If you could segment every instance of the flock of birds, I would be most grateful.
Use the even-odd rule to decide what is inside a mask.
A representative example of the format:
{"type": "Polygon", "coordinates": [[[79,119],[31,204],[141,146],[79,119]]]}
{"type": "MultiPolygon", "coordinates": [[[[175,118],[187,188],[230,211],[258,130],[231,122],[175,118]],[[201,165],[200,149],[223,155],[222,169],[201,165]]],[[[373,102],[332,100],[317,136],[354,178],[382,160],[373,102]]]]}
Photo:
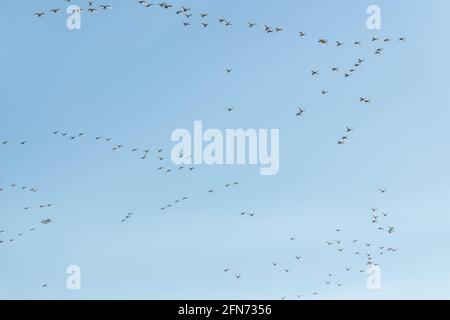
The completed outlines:
{"type": "MultiPolygon", "coordinates": [[[[8,243],[14,243],[17,239],[21,238],[27,234],[25,233],[31,233],[37,230],[38,228],[37,224],[35,224],[26,231],[16,232],[9,230],[0,229],[0,245],[8,243]]],[[[34,187],[24,186],[20,186],[15,183],[13,183],[5,186],[0,185],[0,194],[8,192],[12,192],[27,191],[33,193],[38,193],[38,188],[34,187]]],[[[32,211],[47,209],[53,206],[52,202],[38,205],[34,206],[24,206],[23,210],[31,214],[32,211]]],[[[39,223],[41,225],[47,225],[53,222],[51,218],[42,218],[39,223]]]]}
{"type": "MultiPolygon", "coordinates": [[[[335,240],[329,240],[325,241],[325,245],[335,251],[339,255],[343,255],[347,252],[355,257],[361,257],[356,264],[350,264],[339,267],[324,275],[322,286],[318,287],[310,293],[297,293],[294,298],[301,299],[305,298],[309,299],[320,295],[333,287],[340,288],[344,286],[344,281],[339,277],[344,273],[349,273],[354,272],[360,274],[366,274],[369,267],[380,266],[379,259],[384,255],[397,253],[398,248],[389,244],[383,243],[376,243],[370,240],[355,239],[345,241],[341,238],[345,231],[339,227],[335,229],[335,240]]],[[[378,208],[371,208],[370,211],[373,214],[370,220],[370,224],[379,226],[377,230],[386,232],[386,234],[390,236],[395,233],[396,227],[386,224],[382,225],[389,215],[386,211],[378,214],[378,208]]],[[[301,264],[305,261],[303,255],[293,254],[289,261],[296,261],[294,266],[286,264],[282,265],[276,261],[272,261],[271,264],[274,269],[287,274],[294,272],[297,269],[301,269],[301,264]]],[[[241,279],[244,277],[243,273],[236,271],[227,266],[223,271],[225,273],[233,273],[235,279],[241,279]]],[[[285,241],[293,242],[297,241],[296,236],[290,236],[285,241]]],[[[241,212],[242,216],[248,215],[254,217],[255,213],[241,212]]],[[[388,191],[382,187],[379,192],[384,194],[388,191]]],[[[280,300],[287,300],[288,296],[283,296],[280,300]]]]}
{"type": "MultiPolygon", "coordinates": [[[[52,132],[54,136],[58,136],[66,139],[65,142],[75,142],[80,139],[87,139],[91,141],[104,146],[106,145],[112,151],[116,153],[119,152],[128,152],[134,155],[141,160],[154,160],[158,162],[155,165],[155,170],[166,175],[184,171],[191,172],[195,170],[195,166],[193,165],[185,166],[187,165],[182,165],[175,167],[169,162],[170,158],[165,155],[163,148],[159,147],[154,148],[125,145],[121,143],[116,143],[115,140],[108,136],[104,137],[95,135],[91,136],[84,132],[74,134],[64,131],[57,130],[52,132]]],[[[179,158],[183,160],[188,160],[192,156],[180,153],[179,158]]]]}
{"type": "MultiPolygon", "coordinates": [[[[94,143],[105,145],[113,152],[128,152],[136,154],[136,158],[143,160],[153,159],[160,163],[155,166],[157,171],[167,174],[182,170],[193,171],[195,167],[182,165],[175,168],[172,164],[162,163],[166,159],[163,148],[138,147],[117,143],[108,136],[96,136],[81,132],[75,134],[64,131],[58,130],[52,132],[54,136],[65,138],[67,142],[88,139],[94,143]]],[[[371,241],[356,239],[348,243],[338,239],[325,241],[326,246],[335,250],[338,255],[348,251],[354,255],[364,257],[363,261],[357,266],[350,265],[342,267],[342,271],[349,272],[355,270],[360,273],[366,272],[367,267],[379,264],[378,259],[383,255],[397,252],[397,247],[385,244],[376,244],[371,241]]],[[[192,26],[193,12],[191,8],[182,6],[178,8],[168,2],[154,3],[142,0],[136,2],[143,8],[158,7],[164,10],[174,9],[176,15],[183,18],[182,24],[185,28],[192,26]]],[[[396,228],[387,223],[389,213],[381,212],[376,208],[371,208],[370,224],[375,226],[380,232],[384,232],[389,236],[396,232],[396,228]]],[[[294,266],[281,266],[278,262],[272,261],[272,267],[286,273],[290,273],[305,260],[302,255],[293,254],[292,259],[298,263],[294,266]]],[[[101,11],[111,10],[112,6],[108,4],[102,4],[96,5],[94,1],[86,0],[87,7],[79,10],[94,13],[101,11]]],[[[340,288],[345,284],[336,277],[337,272],[328,274],[323,281],[325,287],[335,286],[340,288]]],[[[358,58],[351,67],[343,72],[343,78],[350,78],[365,63],[366,59],[358,58]]],[[[159,208],[162,213],[170,209],[179,206],[191,197],[184,195],[159,208]]],[[[0,230],[0,244],[11,243],[16,239],[24,236],[26,232],[20,232],[5,238],[8,233],[4,230],[0,230]]],[[[39,191],[36,187],[20,186],[12,184],[7,187],[0,186],[0,195],[10,189],[14,190],[18,189],[27,190],[34,193],[39,191]]],[[[342,137],[338,139],[337,144],[344,145],[349,141],[350,135],[355,130],[347,125],[344,130],[342,137]]],[[[200,27],[205,28],[211,27],[210,13],[202,12],[197,15],[201,18],[200,27]]],[[[269,35],[284,32],[284,28],[279,26],[274,27],[264,24],[262,30],[269,35]]],[[[22,208],[28,212],[34,209],[44,210],[54,206],[50,202],[36,206],[26,206],[22,208]]],[[[40,18],[48,14],[57,14],[62,12],[62,8],[55,8],[45,11],[40,11],[33,13],[40,18]]],[[[28,142],[24,140],[13,141],[7,140],[0,140],[0,146],[13,145],[25,146],[28,142]]],[[[244,277],[243,273],[226,266],[223,272],[233,274],[234,278],[239,280],[244,277]]],[[[296,298],[313,297],[319,295],[324,287],[319,287],[310,294],[296,294],[296,298]]],[[[395,41],[391,38],[384,38],[372,37],[369,42],[386,44],[395,41]]],[[[231,20],[220,16],[216,21],[221,25],[228,28],[233,26],[231,20]]],[[[301,106],[297,108],[296,117],[305,119],[306,109],[301,106]]],[[[317,43],[321,46],[329,46],[334,43],[325,38],[318,38],[317,43]]],[[[252,218],[256,216],[255,212],[249,211],[241,211],[239,216],[252,218]]],[[[121,223],[126,223],[133,217],[134,212],[130,211],[121,219],[121,223]]],[[[364,105],[372,106],[371,98],[360,97],[359,102],[364,105]]],[[[238,186],[239,182],[235,181],[222,185],[225,190],[238,186]]],[[[39,223],[42,226],[50,224],[54,221],[49,218],[42,218],[39,223]]],[[[385,48],[379,47],[373,52],[376,56],[384,53],[385,48]]],[[[246,26],[251,29],[258,27],[256,22],[248,21],[246,26]]],[[[311,76],[318,77],[322,74],[319,70],[311,69],[311,76]]],[[[302,39],[309,37],[306,32],[300,31],[296,34],[302,39]]],[[[329,69],[334,73],[342,72],[340,67],[334,66],[329,69]]],[[[335,47],[341,47],[345,45],[343,41],[334,41],[335,47]]],[[[209,188],[206,193],[211,194],[217,192],[218,188],[209,188]]],[[[322,96],[330,94],[328,89],[322,89],[320,93],[322,96]]],[[[233,68],[226,68],[225,73],[229,75],[233,73],[233,68]]],[[[29,228],[27,232],[32,232],[38,229],[37,225],[29,228]]],[[[357,46],[362,45],[362,41],[353,41],[352,45],[357,46]]],[[[336,228],[336,235],[341,235],[343,231],[341,228],[336,228]]],[[[237,110],[233,107],[227,107],[225,111],[230,112],[237,110]]],[[[288,241],[297,241],[296,237],[292,236],[287,238],[288,241]]],[[[406,42],[406,37],[399,37],[398,42],[406,42]]],[[[387,189],[379,189],[380,194],[386,193],[387,189]]],[[[74,3],[74,0],[62,0],[68,3],[74,3]]],[[[180,158],[187,157],[180,153],[180,158]]],[[[48,287],[47,282],[41,287],[48,287]]],[[[283,300],[288,298],[284,295],[283,300]]]]}
{"type": "MultiPolygon", "coordinates": [[[[107,10],[112,9],[112,6],[108,4],[102,4],[98,5],[98,7],[95,6],[95,2],[90,0],[86,0],[88,7],[87,7],[86,11],[90,13],[95,13],[99,11],[97,10],[107,10]]],[[[57,14],[62,12],[62,8],[54,8],[47,11],[39,11],[34,13],[35,16],[40,18],[46,15],[46,13],[51,14],[57,14]]],[[[73,13],[77,12],[80,13],[86,10],[83,7],[79,9],[74,9],[73,13]]],[[[69,3],[74,3],[74,1],[70,0],[63,0],[64,2],[69,3]]]]}
{"type": "MultiPolygon", "coordinates": [[[[174,14],[186,19],[191,19],[194,15],[191,8],[184,6],[177,8],[174,5],[167,2],[154,3],[144,0],[138,0],[137,4],[145,8],[158,7],[163,10],[174,9],[174,14]]],[[[112,6],[109,4],[100,4],[96,6],[95,2],[91,0],[85,0],[87,7],[86,9],[82,8],[79,9],[80,12],[87,11],[90,13],[95,13],[99,10],[111,10],[112,6]]],[[[267,34],[279,33],[284,31],[284,28],[279,26],[270,26],[266,24],[262,24],[262,30],[267,34]]],[[[202,20],[199,25],[203,28],[211,26],[212,21],[205,21],[212,16],[206,12],[201,12],[197,14],[202,20]]],[[[42,10],[34,13],[34,15],[40,18],[44,16],[48,13],[56,14],[62,12],[61,8],[54,8],[46,11],[42,10]]],[[[218,17],[214,20],[220,25],[227,27],[232,27],[233,25],[230,19],[223,17],[218,17]]],[[[387,44],[395,40],[391,38],[385,38],[373,37],[369,40],[374,43],[383,42],[387,44]]],[[[316,41],[321,45],[326,46],[332,42],[325,38],[320,38],[316,41]]],[[[251,29],[255,28],[258,24],[251,21],[247,21],[246,26],[251,29]]],[[[303,31],[298,31],[297,36],[303,39],[309,35],[303,31]]],[[[191,22],[185,20],[181,22],[183,26],[188,27],[192,26],[191,22]]],[[[336,39],[335,44],[336,47],[342,47],[345,43],[336,39]]],[[[384,48],[378,48],[375,52],[375,54],[381,54],[384,52],[384,48]]],[[[353,45],[362,45],[363,41],[357,40],[359,41],[352,41],[353,45]]],[[[399,37],[397,41],[406,42],[406,37],[399,37]]],[[[74,3],[77,1],[69,0],[61,0],[67,3],[74,3]]]]}

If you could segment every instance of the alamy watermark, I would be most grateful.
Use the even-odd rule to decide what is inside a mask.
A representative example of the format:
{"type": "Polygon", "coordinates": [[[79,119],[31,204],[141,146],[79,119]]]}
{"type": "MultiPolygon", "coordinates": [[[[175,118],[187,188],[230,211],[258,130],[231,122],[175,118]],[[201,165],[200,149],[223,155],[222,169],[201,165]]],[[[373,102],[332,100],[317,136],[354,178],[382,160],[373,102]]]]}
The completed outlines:
{"type": "Polygon", "coordinates": [[[69,30],[80,30],[81,28],[81,10],[82,10],[79,6],[75,5],[71,5],[67,8],[66,13],[70,15],[69,16],[66,21],[66,25],[69,30]]]}
{"type": "Polygon", "coordinates": [[[371,265],[373,266],[368,267],[366,272],[370,275],[367,279],[366,283],[367,289],[372,290],[381,290],[381,268],[377,265],[371,265]]]}
{"type": "Polygon", "coordinates": [[[193,133],[186,129],[182,128],[174,130],[171,136],[171,141],[178,142],[172,149],[171,156],[172,162],[176,165],[200,165],[204,164],[209,165],[260,165],[260,175],[274,175],[278,174],[280,161],[279,156],[279,129],[226,129],[224,133],[218,129],[211,128],[203,131],[203,121],[194,121],[193,133]]]}
{"type": "Polygon", "coordinates": [[[367,9],[367,13],[369,16],[366,23],[368,29],[371,30],[381,30],[381,9],[379,6],[375,5],[370,5],[367,9]]]}
{"type": "Polygon", "coordinates": [[[67,267],[66,273],[69,275],[66,281],[66,285],[69,290],[80,290],[81,288],[81,268],[77,265],[71,265],[67,267]]]}

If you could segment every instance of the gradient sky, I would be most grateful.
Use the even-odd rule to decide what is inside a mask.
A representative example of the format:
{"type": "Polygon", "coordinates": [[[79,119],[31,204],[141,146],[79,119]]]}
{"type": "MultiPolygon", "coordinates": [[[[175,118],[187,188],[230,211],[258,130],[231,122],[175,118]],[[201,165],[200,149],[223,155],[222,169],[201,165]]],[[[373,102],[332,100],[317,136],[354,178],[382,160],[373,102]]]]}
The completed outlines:
{"type": "MultiPolygon", "coordinates": [[[[0,299],[236,299],[295,299],[300,293],[306,298],[339,299],[450,298],[450,216],[450,164],[448,90],[449,86],[448,1],[366,0],[325,1],[269,0],[236,1],[180,0],[169,2],[193,8],[192,28],[184,28],[172,9],[143,8],[133,0],[107,0],[113,10],[82,15],[81,30],[70,31],[65,27],[66,13],[35,18],[36,11],[67,6],[62,0],[1,0],[0,5],[0,139],[10,143],[0,146],[0,230],[4,230],[0,247],[0,299]],[[170,133],[177,128],[192,129],[194,120],[202,120],[206,128],[280,128],[280,174],[261,177],[257,166],[198,166],[193,172],[179,171],[167,175],[157,171],[156,148],[171,149],[170,133]],[[399,249],[376,259],[382,270],[382,290],[372,291],[366,288],[367,275],[359,272],[366,262],[353,252],[379,252],[351,243],[353,239],[399,249]],[[382,224],[396,226],[397,232],[391,235],[377,231],[371,220],[371,206],[391,214],[382,224]],[[371,31],[366,28],[366,8],[373,3],[382,7],[382,31],[371,31]],[[78,264],[82,273],[82,290],[66,289],[66,267],[78,264]],[[367,60],[350,79],[329,71],[334,65],[347,70],[359,57],[367,60]],[[407,43],[369,43],[371,36],[408,38],[407,43]],[[131,146],[150,148],[151,158],[144,161],[128,150],[131,146]],[[349,144],[341,147],[336,144],[348,125],[354,128],[349,144]],[[342,48],[320,46],[316,41],[321,37],[346,43],[342,48]],[[185,195],[190,199],[162,214],[159,208],[185,195]],[[284,27],[283,33],[268,35],[263,33],[262,24],[284,27]],[[325,241],[341,240],[346,250],[341,254],[326,245],[325,241]],[[199,12],[209,12],[211,27],[201,29],[199,12]],[[74,140],[51,134],[56,131],[87,135],[74,140]],[[234,24],[228,30],[216,21],[223,15],[234,24]],[[372,98],[372,108],[358,103],[361,96],[372,98]],[[19,186],[34,186],[40,190],[35,193],[19,190],[19,186]],[[299,105],[307,110],[303,119],[294,116],[299,105]],[[111,137],[113,142],[95,142],[95,136],[111,137]],[[135,213],[127,223],[119,222],[130,210],[135,213]],[[240,211],[253,211],[256,217],[240,217],[240,211]],[[127,150],[111,151],[115,144],[127,145],[127,150]],[[54,222],[43,227],[38,221],[50,217],[54,222]],[[224,189],[225,183],[240,181],[237,187],[224,189]],[[325,285],[329,272],[334,274],[332,286],[325,285]],[[321,71],[319,78],[309,75],[312,68],[321,71]],[[373,55],[378,47],[386,48],[382,56],[373,55]],[[254,29],[247,29],[249,19],[259,25],[254,29]],[[234,68],[232,75],[225,75],[224,68],[234,68]],[[297,35],[299,30],[308,33],[302,40],[297,35]],[[350,44],[357,40],[364,42],[359,48],[350,44]],[[41,204],[53,203],[51,208],[39,209],[41,204]],[[237,109],[231,113],[224,111],[229,105],[237,109]],[[378,188],[388,188],[388,193],[381,195],[378,188]],[[325,97],[319,93],[323,88],[330,92],[325,97]],[[295,255],[303,256],[303,262],[296,261],[295,255]],[[222,272],[229,266],[233,273],[222,272]],[[238,281],[232,275],[243,274],[238,281]],[[272,268],[274,260],[281,266],[272,268]]],[[[86,7],[85,1],[73,1],[86,7]]]]}

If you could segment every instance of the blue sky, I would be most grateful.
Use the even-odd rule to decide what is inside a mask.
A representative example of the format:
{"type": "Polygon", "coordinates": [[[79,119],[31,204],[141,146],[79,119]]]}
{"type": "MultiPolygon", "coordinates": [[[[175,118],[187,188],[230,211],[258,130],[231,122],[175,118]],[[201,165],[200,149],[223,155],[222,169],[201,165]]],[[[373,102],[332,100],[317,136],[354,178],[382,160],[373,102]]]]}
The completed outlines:
{"type": "Polygon", "coordinates": [[[96,14],[83,13],[81,30],[68,31],[65,26],[66,14],[35,17],[33,12],[67,6],[61,0],[22,1],[4,0],[0,2],[0,88],[0,140],[10,141],[0,147],[0,230],[6,231],[0,235],[0,299],[264,299],[295,298],[300,294],[309,299],[341,299],[450,298],[450,257],[448,253],[450,192],[448,110],[449,65],[446,20],[450,5],[447,1],[377,1],[382,13],[382,31],[371,31],[366,28],[366,9],[373,1],[267,1],[170,1],[177,7],[184,5],[192,7],[191,28],[184,28],[172,9],[143,8],[134,1],[108,0],[114,9],[96,14]],[[280,174],[261,177],[257,166],[198,166],[192,173],[186,170],[165,175],[155,168],[171,166],[167,158],[160,164],[154,149],[164,148],[166,156],[173,145],[169,137],[176,128],[192,129],[194,120],[201,120],[206,128],[280,128],[280,174]],[[372,252],[382,269],[382,290],[370,291],[365,286],[367,275],[359,272],[366,262],[353,252],[372,252]],[[390,213],[383,224],[396,226],[397,232],[391,235],[378,231],[371,223],[371,206],[390,213]],[[79,265],[82,273],[82,290],[67,290],[65,272],[68,265],[79,265]],[[349,68],[359,57],[367,60],[349,79],[330,71],[331,67],[349,68]],[[398,249],[395,254],[376,255],[379,251],[352,244],[352,239],[398,249]],[[114,152],[110,149],[117,144],[150,149],[150,158],[145,160],[125,149],[114,152]],[[159,207],[187,195],[190,199],[162,214],[159,207]],[[342,147],[335,144],[349,126],[354,128],[349,143],[342,147]],[[270,35],[263,33],[262,24],[284,27],[281,33],[270,35]],[[344,254],[326,245],[325,241],[342,240],[344,254]],[[369,43],[372,36],[394,38],[392,44],[369,43]],[[51,133],[56,130],[74,135],[83,132],[87,135],[73,140],[51,133]],[[203,30],[199,13],[208,11],[211,26],[203,30]],[[223,16],[232,21],[232,28],[222,27],[216,19],[223,16]],[[295,116],[299,104],[307,110],[303,120],[295,116]],[[359,104],[359,97],[371,97],[372,107],[359,104]],[[322,37],[334,42],[323,48],[316,42],[322,37]],[[226,190],[224,184],[238,180],[240,185],[226,190]],[[94,141],[96,136],[112,138],[110,143],[94,141]],[[50,217],[54,222],[43,227],[39,220],[50,217]],[[240,217],[242,211],[254,211],[255,217],[240,217]],[[19,189],[23,186],[39,188],[37,193],[19,189]],[[341,49],[333,46],[335,39],[346,43],[341,49]],[[382,56],[373,55],[378,47],[386,48],[382,56]],[[119,222],[131,211],[135,214],[125,223],[119,222]],[[311,69],[320,70],[320,77],[310,77],[311,69]],[[329,273],[333,273],[332,286],[325,285],[329,273]],[[247,20],[259,24],[253,29],[247,29],[247,20]],[[308,34],[302,40],[296,35],[301,30],[308,34]],[[402,36],[408,37],[404,44],[395,40],[402,36]],[[53,206],[41,210],[38,206],[49,203],[53,206]],[[364,43],[358,47],[351,44],[359,39],[364,43]],[[224,110],[230,106],[237,108],[232,113],[224,110]],[[319,93],[322,89],[330,91],[325,97],[319,93]],[[225,67],[235,70],[226,76],[225,67]],[[303,256],[302,262],[296,261],[295,255],[303,256]],[[238,281],[232,274],[243,274],[238,281]],[[389,189],[380,195],[379,188],[389,189]]]}

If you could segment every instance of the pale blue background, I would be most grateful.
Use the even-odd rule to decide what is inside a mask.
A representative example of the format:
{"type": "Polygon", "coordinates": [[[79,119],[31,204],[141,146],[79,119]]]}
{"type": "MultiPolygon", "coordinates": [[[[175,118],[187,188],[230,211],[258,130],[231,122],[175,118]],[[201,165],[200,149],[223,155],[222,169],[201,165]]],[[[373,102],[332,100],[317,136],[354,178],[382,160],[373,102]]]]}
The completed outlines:
{"type": "Polygon", "coordinates": [[[0,140],[8,139],[11,143],[0,147],[0,181],[5,190],[0,193],[0,228],[6,231],[0,238],[6,240],[35,225],[39,229],[10,244],[0,244],[0,298],[77,299],[276,299],[320,292],[319,299],[450,298],[449,137],[449,1],[376,1],[382,10],[382,31],[369,31],[366,27],[366,9],[373,1],[357,0],[335,1],[267,1],[225,1],[189,0],[170,2],[193,7],[192,28],[184,29],[174,11],[141,7],[134,1],[108,0],[114,10],[93,15],[83,14],[81,31],[68,31],[65,26],[66,13],[36,18],[33,12],[67,5],[59,0],[1,0],[0,5],[0,140]],[[193,120],[202,120],[207,128],[279,128],[281,137],[280,174],[272,177],[261,177],[256,166],[207,167],[166,175],[156,172],[155,147],[171,148],[170,135],[175,128],[192,128],[193,120]],[[399,248],[397,252],[377,259],[382,268],[382,291],[370,291],[365,288],[366,275],[358,273],[365,260],[352,254],[357,249],[364,253],[369,250],[350,244],[353,239],[399,248]],[[111,146],[93,141],[96,135],[109,136],[118,144],[152,148],[152,160],[142,161],[129,151],[112,152],[111,146]],[[370,224],[371,206],[391,212],[386,224],[397,226],[398,232],[390,236],[379,232],[370,224]],[[65,287],[67,265],[78,264],[82,270],[82,291],[70,291],[65,287]],[[349,80],[328,70],[335,65],[346,69],[360,57],[368,60],[349,80]],[[191,197],[186,203],[162,215],[158,208],[186,194],[191,197]],[[371,36],[408,38],[407,43],[373,44],[368,42],[371,36]],[[342,148],[335,144],[347,125],[355,128],[350,144],[342,148]],[[88,135],[74,141],[52,135],[53,129],[88,135]],[[346,42],[345,47],[320,47],[316,42],[319,37],[346,42]],[[325,245],[326,240],[342,240],[347,252],[340,254],[325,245]],[[261,30],[263,24],[285,27],[283,33],[268,36],[261,30]],[[10,183],[39,187],[38,193],[8,189],[10,183]],[[211,13],[209,29],[201,29],[198,14],[204,11],[211,13]],[[21,208],[53,202],[54,207],[27,213],[21,208]],[[216,22],[221,15],[231,20],[234,26],[227,30],[216,22]],[[226,266],[243,275],[240,281],[222,271],[226,266]],[[343,287],[324,285],[330,272],[343,287]],[[372,98],[373,108],[357,103],[361,95],[372,98]],[[272,260],[292,269],[288,274],[271,266],[272,260]],[[307,109],[304,120],[295,117],[298,104],[307,109]],[[223,184],[239,179],[239,187],[224,191],[223,184]],[[42,218],[52,218],[54,223],[45,227],[38,224],[42,218]],[[240,211],[255,211],[255,218],[240,217],[240,211]],[[119,222],[130,211],[136,212],[127,224],[119,222]],[[246,29],[248,19],[258,23],[258,29],[246,29]],[[320,69],[321,77],[311,78],[310,69],[320,69]],[[378,47],[386,48],[383,56],[372,55],[378,47]],[[299,30],[309,33],[303,40],[296,37],[299,30]],[[389,189],[385,196],[377,192],[380,186],[389,189]],[[235,70],[229,77],[223,71],[230,66],[235,70]],[[363,41],[361,48],[350,45],[355,40],[363,41]],[[229,105],[238,109],[230,114],[224,110],[229,105]],[[329,89],[329,96],[320,96],[320,89],[329,89]],[[305,257],[301,264],[295,260],[295,254],[305,257]],[[339,236],[333,230],[339,226],[344,230],[339,236]],[[206,193],[211,187],[217,190],[212,196],[206,193]],[[25,146],[18,146],[20,140],[29,141],[25,146]],[[348,273],[343,270],[348,265],[354,269],[348,273]]]}

